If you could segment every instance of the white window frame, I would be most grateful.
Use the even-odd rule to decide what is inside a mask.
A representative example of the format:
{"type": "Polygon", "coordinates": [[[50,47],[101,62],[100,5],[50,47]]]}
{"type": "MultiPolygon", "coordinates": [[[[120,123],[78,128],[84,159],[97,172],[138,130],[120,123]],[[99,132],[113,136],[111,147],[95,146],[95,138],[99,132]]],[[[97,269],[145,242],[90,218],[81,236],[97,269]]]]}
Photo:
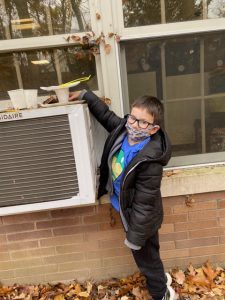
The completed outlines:
{"type": "MultiPolygon", "coordinates": [[[[120,41],[124,41],[146,39],[166,38],[178,36],[186,36],[192,34],[219,32],[225,29],[225,18],[199,20],[170,23],[165,24],[165,11],[162,15],[162,24],[142,26],[125,28],[124,25],[122,4],[122,0],[115,1],[111,0],[112,4],[114,21],[117,26],[117,29],[120,36],[120,41]]],[[[168,168],[182,168],[192,166],[205,166],[225,163],[225,152],[217,152],[215,153],[211,153],[173,157],[168,164],[168,168]],[[205,162],[207,158],[209,162],[205,162]]],[[[120,68],[120,74],[126,74],[125,69],[126,71],[125,55],[122,47],[118,49],[118,58],[121,61],[118,64],[120,68]]],[[[123,91],[122,91],[124,99],[128,100],[128,86],[126,78],[122,78],[123,87],[123,91]]],[[[206,18],[206,11],[207,7],[206,0],[203,0],[203,17],[206,18]]],[[[128,111],[128,101],[125,101],[123,105],[125,111],[128,111]]],[[[206,143],[202,142],[202,147],[204,152],[205,144],[206,143]]],[[[202,134],[205,135],[205,129],[203,125],[202,134]]],[[[204,99],[212,97],[211,95],[209,96],[204,96],[204,99]]],[[[201,94],[198,98],[202,98],[201,94]]]]}

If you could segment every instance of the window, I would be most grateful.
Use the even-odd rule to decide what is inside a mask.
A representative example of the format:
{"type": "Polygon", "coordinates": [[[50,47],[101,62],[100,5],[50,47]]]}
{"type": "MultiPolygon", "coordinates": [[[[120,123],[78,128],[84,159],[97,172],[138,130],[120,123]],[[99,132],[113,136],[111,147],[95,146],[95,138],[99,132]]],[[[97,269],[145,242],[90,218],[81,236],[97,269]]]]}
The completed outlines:
{"type": "Polygon", "coordinates": [[[17,1],[8,1],[0,0],[0,39],[8,39],[12,38],[15,39],[19,38],[43,36],[53,35],[78,32],[89,31],[91,30],[89,5],[87,0],[72,1],[50,0],[28,1],[23,0],[17,1]]]}
{"type": "Polygon", "coordinates": [[[90,88],[94,90],[98,90],[98,84],[95,57],[91,53],[88,45],[69,45],[67,38],[69,34],[79,35],[79,33],[86,32],[91,30],[91,18],[88,0],[81,0],[65,1],[61,0],[17,1],[8,1],[0,0],[0,44],[5,45],[5,50],[0,51],[0,100],[4,100],[9,99],[7,91],[18,88],[33,89],[38,89],[38,96],[48,94],[39,88],[41,87],[60,84],[77,78],[91,75],[91,79],[86,83],[79,86],[81,88],[90,88]]]}
{"type": "Polygon", "coordinates": [[[88,50],[83,50],[79,47],[71,47],[65,47],[50,49],[46,49],[27,51],[13,52],[15,53],[0,54],[0,66],[2,71],[0,74],[0,99],[5,99],[9,98],[7,92],[9,90],[16,89],[22,87],[26,89],[39,89],[39,96],[47,93],[39,88],[45,86],[57,85],[63,82],[68,82],[76,78],[87,76],[91,75],[91,79],[88,83],[80,84],[79,88],[85,88],[89,87],[93,90],[98,90],[98,85],[96,75],[95,57],[90,54],[88,50]]]}
{"type": "Polygon", "coordinates": [[[163,103],[165,108],[164,125],[172,141],[173,157],[169,166],[179,166],[220,162],[224,162],[225,146],[225,53],[224,25],[220,27],[218,20],[217,26],[214,19],[219,19],[224,17],[225,2],[216,0],[208,1],[203,0],[183,1],[170,0],[154,1],[130,1],[122,0],[122,7],[123,11],[121,31],[123,35],[120,46],[121,76],[123,83],[124,111],[128,113],[131,102],[139,95],[148,94],[158,97],[163,103]],[[172,23],[177,22],[176,28],[172,23]]]}
{"type": "Polygon", "coordinates": [[[224,1],[212,0],[205,1],[205,0],[160,0],[144,0],[140,1],[130,0],[123,0],[123,11],[124,27],[134,27],[138,26],[151,25],[163,23],[168,23],[188,21],[196,20],[220,18],[224,17],[225,14],[224,9],[224,1]]]}

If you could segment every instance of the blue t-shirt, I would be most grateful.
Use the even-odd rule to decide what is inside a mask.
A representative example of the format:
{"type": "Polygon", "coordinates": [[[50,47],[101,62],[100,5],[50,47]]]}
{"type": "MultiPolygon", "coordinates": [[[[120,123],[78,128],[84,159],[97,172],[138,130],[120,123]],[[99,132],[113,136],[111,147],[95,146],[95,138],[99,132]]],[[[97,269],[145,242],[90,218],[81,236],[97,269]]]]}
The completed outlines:
{"type": "Polygon", "coordinates": [[[150,137],[147,138],[143,141],[139,143],[133,145],[129,145],[128,141],[128,137],[127,135],[124,139],[120,149],[113,155],[112,162],[112,170],[113,190],[113,194],[110,198],[112,206],[119,212],[120,209],[119,204],[119,197],[121,180],[124,170],[126,167],[130,162],[145,145],[150,141],[150,137]]]}

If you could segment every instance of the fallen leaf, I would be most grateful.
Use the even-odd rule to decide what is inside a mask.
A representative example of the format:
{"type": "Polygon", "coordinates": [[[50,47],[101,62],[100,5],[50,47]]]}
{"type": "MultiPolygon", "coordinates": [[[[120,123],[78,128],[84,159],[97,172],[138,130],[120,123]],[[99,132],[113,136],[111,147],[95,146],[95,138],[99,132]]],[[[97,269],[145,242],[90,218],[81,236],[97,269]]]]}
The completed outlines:
{"type": "Polygon", "coordinates": [[[64,295],[60,295],[62,294],[56,296],[55,295],[54,300],[65,300],[65,299],[64,295]]]}
{"type": "Polygon", "coordinates": [[[202,267],[203,271],[206,275],[208,279],[212,282],[217,275],[218,273],[218,271],[214,270],[210,264],[209,262],[206,262],[204,266],[202,267]]]}
{"type": "Polygon", "coordinates": [[[77,295],[81,297],[88,298],[89,297],[89,293],[86,291],[82,292],[81,292],[77,295]]]}
{"type": "Polygon", "coordinates": [[[182,285],[184,283],[185,279],[185,275],[183,271],[181,270],[178,271],[173,273],[173,276],[178,284],[182,285]]]}

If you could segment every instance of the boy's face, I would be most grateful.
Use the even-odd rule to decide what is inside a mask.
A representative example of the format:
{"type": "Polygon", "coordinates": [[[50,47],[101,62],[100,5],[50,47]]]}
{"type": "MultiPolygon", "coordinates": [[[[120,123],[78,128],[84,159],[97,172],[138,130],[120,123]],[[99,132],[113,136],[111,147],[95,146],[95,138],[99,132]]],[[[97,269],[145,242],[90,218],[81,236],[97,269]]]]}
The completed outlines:
{"type": "Polygon", "coordinates": [[[130,122],[130,127],[131,125],[133,129],[137,130],[141,130],[145,129],[142,127],[147,127],[146,130],[148,131],[149,135],[151,135],[157,132],[160,128],[160,126],[156,124],[154,124],[154,116],[149,113],[148,112],[145,108],[135,107],[133,107],[131,111],[130,115],[136,119],[138,120],[133,123],[132,125],[130,122]],[[155,125],[150,125],[153,124],[155,125]]]}

